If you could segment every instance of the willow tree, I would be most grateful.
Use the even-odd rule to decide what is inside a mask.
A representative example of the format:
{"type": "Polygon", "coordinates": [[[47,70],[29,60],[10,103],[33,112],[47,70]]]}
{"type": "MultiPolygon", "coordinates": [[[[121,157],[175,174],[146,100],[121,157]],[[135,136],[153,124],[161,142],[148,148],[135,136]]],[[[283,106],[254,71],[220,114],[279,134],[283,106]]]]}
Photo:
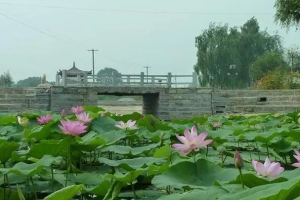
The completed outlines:
{"type": "Polygon", "coordinates": [[[200,84],[203,86],[210,84],[222,88],[227,88],[232,87],[232,83],[236,87],[242,88],[250,85],[252,78],[249,73],[249,69],[256,59],[263,55],[267,51],[272,51],[282,53],[282,49],[280,37],[277,35],[270,35],[265,31],[261,31],[258,23],[255,18],[251,18],[241,27],[229,27],[226,23],[225,25],[212,23],[210,24],[208,29],[202,31],[202,32],[196,39],[196,47],[198,48],[197,57],[198,57],[196,65],[194,67],[195,71],[199,74],[200,80],[200,84]]]}
{"type": "Polygon", "coordinates": [[[283,26],[289,28],[292,26],[294,26],[299,27],[300,19],[300,1],[298,0],[276,0],[275,6],[274,6],[276,10],[275,19],[275,21],[282,25],[283,26]]]}

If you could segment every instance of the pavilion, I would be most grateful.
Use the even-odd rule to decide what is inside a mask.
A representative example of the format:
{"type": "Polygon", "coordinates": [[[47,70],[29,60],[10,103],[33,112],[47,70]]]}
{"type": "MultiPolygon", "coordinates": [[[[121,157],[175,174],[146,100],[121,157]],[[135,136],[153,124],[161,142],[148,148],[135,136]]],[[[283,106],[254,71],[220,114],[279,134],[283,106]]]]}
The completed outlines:
{"type": "Polygon", "coordinates": [[[72,82],[77,83],[82,83],[85,74],[90,75],[92,75],[92,70],[90,71],[84,71],[77,68],[74,60],[73,65],[73,67],[67,70],[59,70],[56,75],[56,85],[63,85],[65,84],[64,81],[72,82]],[[64,73],[66,77],[65,78],[67,80],[64,80],[64,75],[64,73]]]}

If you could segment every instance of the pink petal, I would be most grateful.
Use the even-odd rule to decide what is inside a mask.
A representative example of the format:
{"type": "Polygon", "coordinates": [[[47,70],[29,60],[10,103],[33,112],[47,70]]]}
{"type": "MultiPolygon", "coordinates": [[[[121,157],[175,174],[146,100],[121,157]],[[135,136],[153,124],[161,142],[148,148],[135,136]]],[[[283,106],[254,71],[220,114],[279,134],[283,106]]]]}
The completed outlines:
{"type": "Polygon", "coordinates": [[[186,155],[192,151],[193,150],[190,146],[182,144],[173,144],[172,146],[174,149],[175,150],[180,152],[181,154],[186,155]]]}
{"type": "Polygon", "coordinates": [[[205,140],[208,134],[207,132],[202,132],[198,137],[198,141],[201,142],[205,140]]]}
{"type": "Polygon", "coordinates": [[[173,144],[172,147],[176,150],[180,150],[181,151],[189,148],[189,146],[188,145],[180,144],[173,144]]]}
{"type": "Polygon", "coordinates": [[[296,155],[300,157],[300,152],[298,150],[294,150],[294,151],[296,154],[296,155]]]}
{"type": "Polygon", "coordinates": [[[115,126],[121,129],[124,129],[124,127],[118,124],[116,125],[115,126]]]}
{"type": "Polygon", "coordinates": [[[182,151],[181,153],[184,155],[186,155],[193,151],[193,149],[192,148],[188,148],[188,149],[182,151]]]}
{"type": "Polygon", "coordinates": [[[197,130],[195,124],[193,127],[192,125],[191,132],[191,136],[193,137],[197,137],[198,135],[197,130]]]}
{"type": "Polygon", "coordinates": [[[185,129],[184,132],[184,137],[185,137],[187,141],[192,141],[193,139],[193,138],[190,131],[187,129],[185,129]]]}
{"type": "Polygon", "coordinates": [[[264,164],[265,169],[268,169],[270,166],[271,162],[269,158],[267,156],[264,164]]]}
{"type": "Polygon", "coordinates": [[[292,166],[297,167],[299,168],[300,166],[300,162],[296,162],[298,163],[293,163],[292,166]]]}
{"type": "Polygon", "coordinates": [[[294,152],[297,154],[293,156],[298,160],[296,161],[300,161],[300,152],[298,150],[294,150],[294,152]]]}
{"type": "Polygon", "coordinates": [[[296,155],[293,155],[296,160],[299,161],[300,161],[300,157],[296,155]]]}
{"type": "Polygon", "coordinates": [[[205,147],[213,142],[213,140],[209,139],[210,140],[205,140],[202,142],[201,142],[199,146],[201,147],[199,148],[204,148],[205,147]]]}
{"type": "Polygon", "coordinates": [[[131,122],[129,124],[131,127],[135,125],[136,123],[136,121],[134,121],[128,120],[131,122]]]}
{"type": "Polygon", "coordinates": [[[274,178],[278,176],[278,175],[284,171],[284,167],[283,169],[278,162],[275,162],[271,163],[271,164],[267,172],[267,174],[269,177],[273,177],[274,178]]]}
{"type": "Polygon", "coordinates": [[[257,161],[253,160],[252,162],[253,168],[254,166],[255,171],[257,171],[256,164],[257,166],[257,161]]]}
{"type": "Polygon", "coordinates": [[[186,144],[190,143],[189,142],[186,137],[182,136],[180,136],[176,134],[176,136],[178,139],[179,140],[183,143],[186,144]]]}
{"type": "Polygon", "coordinates": [[[260,162],[257,162],[256,165],[256,171],[259,175],[266,176],[267,174],[267,172],[264,165],[260,162]]]}

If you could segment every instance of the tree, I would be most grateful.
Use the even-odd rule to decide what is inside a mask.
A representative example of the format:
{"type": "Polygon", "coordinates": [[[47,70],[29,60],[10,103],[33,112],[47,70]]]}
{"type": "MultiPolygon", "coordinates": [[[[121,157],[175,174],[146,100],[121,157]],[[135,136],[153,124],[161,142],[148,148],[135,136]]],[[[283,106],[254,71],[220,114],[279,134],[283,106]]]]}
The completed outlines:
{"type": "Polygon", "coordinates": [[[288,73],[284,69],[280,68],[277,69],[272,71],[267,72],[260,80],[256,82],[255,87],[258,89],[272,90],[273,89],[289,89],[289,79],[288,73]]]}
{"type": "Polygon", "coordinates": [[[292,72],[293,71],[300,71],[300,52],[298,47],[294,47],[287,49],[287,51],[285,57],[287,58],[285,58],[292,72]]]}
{"type": "Polygon", "coordinates": [[[41,82],[41,78],[39,77],[28,77],[28,78],[18,81],[16,86],[19,87],[37,87],[41,82]]]}
{"type": "Polygon", "coordinates": [[[13,83],[13,79],[9,71],[5,72],[0,76],[0,86],[3,87],[11,87],[13,83]]]}
{"type": "Polygon", "coordinates": [[[235,86],[240,88],[249,86],[252,81],[249,71],[250,66],[254,63],[256,59],[268,51],[283,53],[281,42],[281,38],[277,35],[270,35],[265,31],[261,31],[258,23],[255,18],[251,18],[241,27],[229,27],[227,24],[223,25],[212,23],[210,24],[208,29],[204,30],[196,39],[196,45],[198,49],[197,55],[198,59],[194,69],[198,74],[200,78],[199,82],[202,86],[211,85],[222,88],[226,88],[235,86]]]}
{"type": "Polygon", "coordinates": [[[292,26],[299,26],[300,18],[300,11],[299,13],[300,5],[300,1],[298,0],[276,0],[275,6],[274,6],[276,10],[275,17],[275,21],[282,25],[283,26],[288,28],[292,26]]]}
{"type": "Polygon", "coordinates": [[[277,52],[265,52],[264,54],[257,59],[249,69],[250,76],[254,79],[254,81],[261,79],[267,72],[276,70],[277,69],[281,67],[286,68],[287,66],[287,64],[284,59],[283,55],[277,52]]]}
{"type": "Polygon", "coordinates": [[[105,84],[111,84],[115,82],[117,84],[123,83],[122,82],[122,78],[121,73],[119,73],[116,69],[110,68],[103,68],[105,69],[101,69],[97,74],[97,82],[99,82],[105,84]]]}

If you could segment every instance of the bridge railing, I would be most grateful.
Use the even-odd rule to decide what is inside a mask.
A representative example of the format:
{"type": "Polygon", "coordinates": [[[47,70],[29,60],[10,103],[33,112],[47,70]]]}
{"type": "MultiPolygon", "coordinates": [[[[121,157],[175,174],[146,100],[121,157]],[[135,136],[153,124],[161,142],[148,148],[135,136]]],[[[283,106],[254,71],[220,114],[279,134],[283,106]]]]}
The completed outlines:
{"type": "Polygon", "coordinates": [[[198,82],[197,75],[195,72],[191,75],[172,75],[170,72],[166,75],[145,75],[143,71],[139,74],[113,74],[112,76],[102,75],[87,75],[86,71],[83,74],[76,77],[68,77],[67,73],[64,69],[62,72],[62,77],[56,77],[56,85],[69,86],[86,86],[84,87],[93,86],[134,86],[157,87],[198,87],[198,82]]]}

